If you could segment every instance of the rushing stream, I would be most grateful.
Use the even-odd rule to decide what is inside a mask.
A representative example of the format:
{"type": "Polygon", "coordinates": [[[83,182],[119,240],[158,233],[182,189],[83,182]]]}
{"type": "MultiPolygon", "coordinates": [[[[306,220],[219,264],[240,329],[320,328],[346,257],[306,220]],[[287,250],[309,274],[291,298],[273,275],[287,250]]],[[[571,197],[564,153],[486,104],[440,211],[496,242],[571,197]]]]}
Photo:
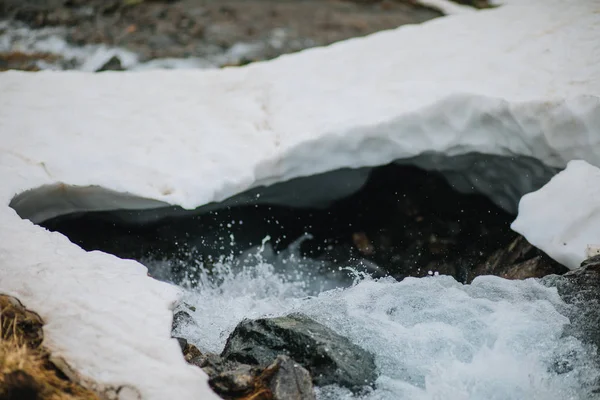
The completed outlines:
{"type": "MultiPolygon", "coordinates": [[[[562,337],[563,328],[570,321],[557,310],[564,305],[554,288],[547,288],[534,280],[510,281],[491,276],[479,277],[470,285],[462,285],[449,276],[433,276],[426,278],[407,278],[400,282],[391,278],[373,279],[363,274],[355,274],[354,283],[349,286],[321,291],[315,282],[321,281],[323,287],[339,286],[341,282],[329,278],[313,279],[310,262],[292,253],[276,256],[269,252],[265,250],[245,255],[244,261],[232,260],[216,264],[211,275],[204,274],[197,287],[186,292],[184,302],[196,308],[191,313],[198,325],[185,325],[176,333],[187,338],[204,351],[220,353],[229,334],[241,319],[283,315],[293,312],[301,312],[328,326],[374,354],[380,375],[374,388],[359,397],[366,399],[516,399],[564,400],[588,398],[588,388],[594,384],[599,375],[582,343],[571,337],[562,337]]],[[[347,390],[335,387],[318,388],[318,399],[345,399],[356,398],[347,390]]]]}
{"type": "MultiPolygon", "coordinates": [[[[185,286],[185,295],[175,312],[187,311],[195,323],[176,323],[174,336],[186,338],[204,352],[220,354],[231,331],[245,318],[287,315],[293,312],[304,313],[374,354],[379,376],[373,388],[357,395],[339,387],[317,387],[318,399],[349,399],[532,400],[558,400],[599,398],[593,391],[600,381],[595,349],[564,333],[574,312],[563,301],[556,290],[535,280],[507,280],[492,276],[479,276],[473,272],[496,250],[505,248],[516,234],[507,227],[511,217],[480,196],[458,194],[438,175],[392,164],[371,171],[369,181],[357,192],[318,210],[245,204],[141,223],[135,222],[145,214],[132,211],[118,213],[100,212],[60,217],[43,223],[46,228],[61,232],[86,250],[101,250],[125,258],[134,258],[148,266],[151,276],[185,286]]],[[[293,194],[322,182],[321,178],[268,189],[275,192],[293,194]]]]}

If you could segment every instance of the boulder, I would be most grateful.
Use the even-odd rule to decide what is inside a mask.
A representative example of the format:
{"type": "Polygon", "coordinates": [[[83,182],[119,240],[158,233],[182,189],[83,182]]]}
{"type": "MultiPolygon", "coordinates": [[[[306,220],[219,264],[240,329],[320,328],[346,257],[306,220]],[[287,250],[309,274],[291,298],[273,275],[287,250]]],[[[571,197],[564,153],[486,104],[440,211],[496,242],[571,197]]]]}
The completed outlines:
{"type": "Polygon", "coordinates": [[[314,383],[319,386],[335,384],[357,390],[374,382],[377,376],[374,356],[332,330],[301,314],[293,314],[283,317],[242,321],[235,329],[228,339],[222,354],[225,359],[265,367],[269,365],[280,355],[287,355],[310,371],[314,383]]]}

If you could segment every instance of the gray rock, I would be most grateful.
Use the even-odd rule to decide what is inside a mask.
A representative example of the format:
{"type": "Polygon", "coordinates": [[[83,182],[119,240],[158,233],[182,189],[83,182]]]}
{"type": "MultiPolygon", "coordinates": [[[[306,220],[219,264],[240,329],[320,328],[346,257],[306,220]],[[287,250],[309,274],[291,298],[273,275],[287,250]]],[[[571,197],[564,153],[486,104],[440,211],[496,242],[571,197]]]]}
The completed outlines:
{"type": "Polygon", "coordinates": [[[172,332],[176,332],[182,327],[190,325],[193,326],[197,325],[195,321],[191,315],[188,312],[184,311],[179,311],[174,314],[172,325],[172,332]]]}
{"type": "Polygon", "coordinates": [[[258,400],[315,400],[315,396],[310,373],[290,358],[286,356],[278,356],[272,364],[265,368],[238,363],[234,361],[228,361],[214,354],[208,354],[190,361],[192,363],[198,365],[209,375],[209,384],[213,390],[223,398],[240,398],[258,400]]]}
{"type": "Polygon", "coordinates": [[[209,384],[214,391],[223,397],[235,397],[235,398],[253,393],[258,385],[257,378],[260,371],[259,369],[248,365],[240,364],[234,369],[224,371],[209,378],[209,384]]]}
{"type": "Polygon", "coordinates": [[[182,338],[181,344],[186,361],[203,369],[209,377],[209,384],[214,391],[224,398],[243,398],[257,400],[263,399],[276,400],[315,400],[314,390],[310,373],[300,365],[287,356],[278,356],[272,364],[265,368],[243,364],[225,359],[216,354],[209,353],[203,354],[192,344],[182,338]]]}
{"type": "Polygon", "coordinates": [[[125,69],[122,64],[120,58],[117,56],[113,56],[103,64],[97,71],[98,72],[111,71],[124,71],[125,69]]]}
{"type": "Polygon", "coordinates": [[[266,369],[263,373],[264,374],[274,370],[273,375],[269,382],[268,386],[275,400],[315,400],[315,394],[310,373],[303,367],[287,356],[278,356],[273,364],[266,369]]]}
{"type": "Polygon", "coordinates": [[[548,286],[556,287],[560,296],[567,305],[566,310],[561,310],[570,320],[570,324],[567,328],[565,334],[572,335],[583,341],[594,345],[600,349],[600,254],[586,260],[582,263],[580,268],[571,271],[561,276],[555,275],[548,276],[542,279],[542,283],[548,286]]]}
{"type": "Polygon", "coordinates": [[[186,345],[182,350],[184,357],[186,361],[191,363],[191,360],[203,356],[202,352],[194,345],[186,341],[186,345]]]}
{"type": "MultiPolygon", "coordinates": [[[[558,311],[569,318],[570,324],[565,327],[563,336],[574,336],[589,346],[586,350],[586,354],[578,354],[578,352],[571,352],[564,358],[555,361],[554,370],[557,374],[569,373],[573,371],[576,365],[581,363],[581,360],[591,360],[596,366],[600,368],[600,355],[598,351],[600,346],[600,254],[584,261],[580,267],[561,276],[557,275],[549,275],[540,280],[545,286],[556,287],[559,294],[566,305],[558,311]]],[[[600,378],[596,382],[583,389],[587,391],[590,398],[598,398],[600,391],[600,378]]]]}
{"type": "Polygon", "coordinates": [[[228,339],[222,354],[225,359],[242,363],[267,367],[280,355],[287,355],[310,372],[316,385],[322,386],[332,384],[336,384],[356,390],[373,383],[377,377],[376,368],[373,355],[352,343],[345,337],[303,315],[293,314],[284,317],[242,321],[235,329],[228,339]]]}
{"type": "Polygon", "coordinates": [[[195,365],[203,369],[210,377],[214,377],[225,372],[235,370],[242,364],[234,361],[228,361],[221,357],[217,354],[209,353],[204,354],[199,354],[193,357],[189,358],[188,362],[193,365],[195,365]]]}

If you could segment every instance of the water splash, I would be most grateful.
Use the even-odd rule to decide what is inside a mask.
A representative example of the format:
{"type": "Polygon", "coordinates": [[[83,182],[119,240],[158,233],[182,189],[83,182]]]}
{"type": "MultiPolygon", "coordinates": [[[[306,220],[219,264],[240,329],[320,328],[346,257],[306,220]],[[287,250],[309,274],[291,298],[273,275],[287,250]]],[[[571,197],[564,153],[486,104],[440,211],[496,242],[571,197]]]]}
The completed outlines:
{"type": "Polygon", "coordinates": [[[374,354],[380,375],[375,388],[357,397],[347,390],[334,386],[317,389],[318,399],[363,399],[367,400],[432,399],[533,399],[556,400],[592,398],[589,391],[600,375],[589,356],[591,350],[572,337],[562,337],[568,319],[556,310],[563,304],[555,289],[544,287],[535,280],[510,281],[495,277],[479,277],[470,285],[462,285],[449,276],[432,276],[420,279],[408,278],[400,282],[390,278],[374,279],[356,270],[345,271],[354,282],[349,284],[312,274],[322,285],[320,293],[306,276],[312,266],[297,256],[297,247],[284,254],[275,254],[265,240],[260,247],[237,258],[222,260],[202,276],[197,287],[186,292],[183,301],[195,307],[191,313],[198,325],[181,326],[176,334],[187,338],[205,351],[220,353],[229,334],[242,319],[284,315],[293,312],[301,312],[328,326],[374,354]]]}

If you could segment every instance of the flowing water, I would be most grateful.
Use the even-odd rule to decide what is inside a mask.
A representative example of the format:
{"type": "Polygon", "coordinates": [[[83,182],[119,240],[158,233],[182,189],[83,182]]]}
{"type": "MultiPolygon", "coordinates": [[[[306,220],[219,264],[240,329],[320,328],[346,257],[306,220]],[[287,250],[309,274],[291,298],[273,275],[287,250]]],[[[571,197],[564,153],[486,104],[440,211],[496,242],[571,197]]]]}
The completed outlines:
{"type": "MultiPolygon", "coordinates": [[[[100,250],[143,262],[153,277],[187,287],[179,308],[191,314],[196,324],[178,325],[173,335],[186,338],[205,352],[220,353],[230,333],[241,320],[300,312],[312,317],[374,354],[379,375],[374,387],[357,396],[339,387],[317,387],[318,399],[418,400],[423,399],[458,400],[559,400],[600,398],[594,391],[600,381],[595,349],[566,334],[568,328],[578,335],[565,315],[576,315],[561,299],[556,290],[533,280],[511,281],[492,276],[479,276],[468,286],[435,271],[445,264],[453,264],[457,280],[462,268],[468,272],[513,240],[507,223],[511,218],[482,198],[460,197],[442,180],[414,170],[392,165],[372,172],[367,184],[358,192],[323,209],[304,210],[292,208],[251,205],[234,207],[136,225],[136,214],[92,213],[43,223],[48,230],[59,231],[86,250],[100,250]],[[367,258],[351,238],[361,231],[378,253],[389,256],[367,258]],[[425,276],[430,268],[430,276],[397,280],[390,277],[375,279],[368,272],[397,276],[425,276]],[[439,242],[450,243],[440,254],[439,242]],[[401,264],[411,258],[410,265],[401,264]]],[[[276,193],[294,193],[310,184],[271,188],[276,193]]]]}
{"type": "Polygon", "coordinates": [[[563,329],[570,321],[558,311],[564,306],[555,289],[546,287],[534,280],[510,281],[491,276],[479,277],[470,285],[463,285],[447,275],[405,279],[399,282],[391,278],[372,279],[368,275],[344,270],[332,274],[314,275],[314,262],[299,257],[292,246],[290,251],[276,255],[264,244],[240,257],[215,262],[211,272],[202,273],[197,286],[186,291],[183,302],[196,308],[191,314],[198,324],[179,327],[176,335],[185,337],[204,351],[220,353],[229,334],[242,319],[284,315],[293,312],[301,312],[328,326],[374,354],[380,375],[374,387],[357,396],[336,386],[317,388],[318,399],[478,399],[522,399],[558,400],[595,398],[589,389],[598,381],[599,373],[591,358],[592,351],[574,337],[563,337],[563,329]],[[353,278],[351,284],[341,279],[342,274],[353,278]]]}

